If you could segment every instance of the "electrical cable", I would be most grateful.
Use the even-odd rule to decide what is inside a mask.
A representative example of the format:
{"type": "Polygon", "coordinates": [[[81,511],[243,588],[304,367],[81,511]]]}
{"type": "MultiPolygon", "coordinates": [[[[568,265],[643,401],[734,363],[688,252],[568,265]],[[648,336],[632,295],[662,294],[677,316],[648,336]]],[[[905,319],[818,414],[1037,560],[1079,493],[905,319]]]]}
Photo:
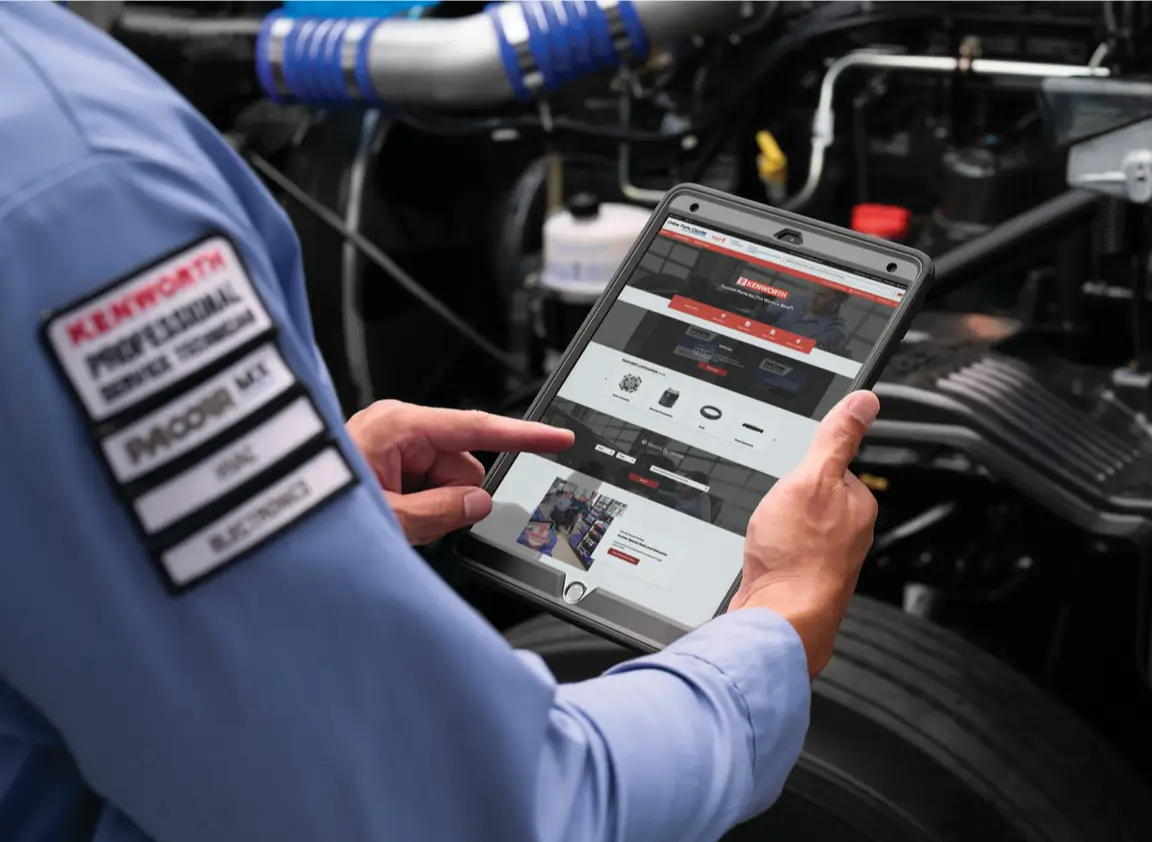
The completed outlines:
{"type": "Polygon", "coordinates": [[[501,295],[507,298],[523,283],[525,242],[529,226],[533,221],[534,212],[538,215],[540,223],[546,215],[545,198],[546,187],[551,161],[547,156],[541,156],[528,165],[513,184],[500,208],[502,217],[498,225],[497,248],[494,258],[495,275],[501,295]]]}
{"type": "Polygon", "coordinates": [[[695,134],[721,116],[718,112],[706,123],[695,123],[691,128],[676,132],[624,130],[607,126],[602,126],[562,117],[553,117],[548,126],[539,117],[526,115],[516,117],[486,118],[475,119],[433,116],[408,109],[391,115],[398,122],[425,133],[453,137],[470,136],[505,131],[537,131],[544,134],[574,134],[599,138],[613,142],[644,143],[660,143],[679,140],[695,134]]]}
{"type": "Polygon", "coordinates": [[[763,78],[791,53],[813,39],[824,36],[857,29],[869,25],[939,16],[939,11],[909,10],[892,9],[858,14],[848,14],[838,10],[839,4],[833,4],[810,14],[797,28],[784,34],[759,55],[754,65],[740,74],[738,81],[730,90],[719,109],[730,110],[748,99],[761,83],[763,78]],[[828,13],[829,8],[838,14],[828,13]],[[821,17],[816,17],[822,12],[826,13],[821,17]]]}
{"type": "Polygon", "coordinates": [[[775,17],[781,4],[778,0],[772,0],[769,2],[765,2],[761,4],[762,11],[758,18],[738,30],[733,34],[741,38],[747,37],[756,34],[767,26],[775,17]]]}
{"type": "MultiPolygon", "coordinates": [[[[831,4],[808,14],[798,26],[774,42],[760,58],[752,72],[742,74],[741,82],[720,105],[712,109],[686,129],[670,133],[614,129],[560,117],[551,118],[547,126],[539,117],[491,118],[476,120],[449,118],[424,118],[410,110],[387,115],[415,129],[432,134],[457,135],[485,134],[503,130],[539,130],[551,133],[575,133],[623,143],[650,143],[676,141],[699,133],[723,119],[759,84],[760,80],[794,49],[815,38],[877,23],[914,19],[933,15],[923,11],[868,11],[863,13],[848,4],[831,4]]],[[[530,396],[540,386],[498,347],[473,328],[446,304],[409,275],[385,253],[357,232],[350,230],[336,214],[312,197],[257,153],[249,152],[246,157],[254,168],[353,245],[370,261],[383,270],[410,294],[523,384],[505,403],[521,400],[520,393],[530,396]]]]}
{"type": "Polygon", "coordinates": [[[1119,26],[1113,5],[1112,0],[1105,0],[1102,4],[1102,8],[1105,27],[1105,34],[1107,39],[1112,40],[1118,38],[1120,34],[1119,26]]]}
{"type": "Polygon", "coordinates": [[[531,383],[532,377],[504,354],[499,348],[470,325],[446,304],[414,279],[386,254],[359,233],[348,228],[338,216],[293,182],[259,154],[249,151],[246,158],[254,168],[301,205],[352,244],[369,260],[388,274],[405,290],[485,354],[523,383],[531,383]]]}
{"type": "MultiPolygon", "coordinates": [[[[553,116],[546,122],[536,115],[480,118],[450,117],[409,109],[392,111],[386,116],[415,130],[430,134],[459,137],[489,134],[502,131],[539,132],[547,135],[572,134],[601,139],[608,142],[635,144],[679,142],[689,137],[696,137],[729,117],[754,91],[764,77],[792,52],[815,38],[852,30],[872,24],[932,17],[934,13],[898,7],[863,11],[855,4],[843,3],[824,6],[803,16],[794,28],[773,42],[758,57],[757,65],[749,72],[741,72],[739,82],[723,99],[682,130],[672,132],[648,131],[601,126],[560,116],[553,116]]],[[[695,165],[690,168],[697,176],[706,168],[718,145],[704,144],[709,155],[698,155],[695,165]]]]}
{"type": "MultiPolygon", "coordinates": [[[[757,61],[750,73],[742,67],[737,85],[729,90],[719,106],[712,108],[684,130],[673,132],[622,130],[563,117],[554,117],[546,122],[533,114],[510,117],[448,117],[412,109],[388,110],[387,117],[423,132],[448,136],[466,136],[513,130],[582,135],[619,143],[654,143],[675,142],[700,133],[725,118],[752,94],[765,76],[789,53],[809,41],[824,35],[853,30],[871,24],[936,17],[940,11],[909,10],[902,4],[885,4],[883,9],[873,4],[838,3],[822,6],[801,16],[791,30],[784,33],[757,56],[757,61]]],[[[779,4],[768,2],[766,13],[744,34],[748,36],[775,18],[779,4]]]]}
{"type": "Polygon", "coordinates": [[[516,117],[482,118],[475,119],[434,116],[408,109],[388,116],[419,131],[452,136],[463,136],[511,130],[579,134],[616,142],[639,143],[656,143],[676,141],[698,134],[724,118],[748,97],[763,77],[791,52],[814,38],[851,30],[870,24],[933,17],[930,12],[891,9],[861,13],[850,4],[831,4],[808,14],[797,27],[772,43],[763,54],[751,73],[742,73],[737,87],[724,98],[722,104],[709,110],[685,129],[675,132],[623,130],[555,116],[547,127],[539,117],[525,115],[516,117]]]}

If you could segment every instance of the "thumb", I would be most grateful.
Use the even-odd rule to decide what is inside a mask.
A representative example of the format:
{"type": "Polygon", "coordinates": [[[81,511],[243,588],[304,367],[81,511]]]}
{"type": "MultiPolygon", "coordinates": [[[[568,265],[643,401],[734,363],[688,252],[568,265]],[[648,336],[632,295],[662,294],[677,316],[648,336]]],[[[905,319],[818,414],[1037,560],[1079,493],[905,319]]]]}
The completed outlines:
{"type": "Polygon", "coordinates": [[[491,497],[480,488],[466,486],[437,488],[408,494],[385,492],[388,500],[410,544],[415,545],[428,544],[454,530],[469,526],[481,520],[488,515],[492,507],[491,497]]]}
{"type": "Polygon", "coordinates": [[[879,400],[871,391],[857,391],[848,395],[832,408],[820,424],[804,462],[805,469],[828,478],[841,479],[855,456],[863,437],[879,413],[879,400]]]}

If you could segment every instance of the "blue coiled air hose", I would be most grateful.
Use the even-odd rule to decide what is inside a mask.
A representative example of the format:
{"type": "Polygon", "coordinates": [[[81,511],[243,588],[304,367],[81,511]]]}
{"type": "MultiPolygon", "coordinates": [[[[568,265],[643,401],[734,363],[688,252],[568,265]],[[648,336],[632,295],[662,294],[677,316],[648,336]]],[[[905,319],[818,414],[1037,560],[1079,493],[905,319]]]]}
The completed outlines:
{"type": "MultiPolygon", "coordinates": [[[[494,30],[498,56],[514,97],[527,102],[542,91],[552,92],[585,75],[618,65],[625,58],[645,59],[650,48],[644,27],[632,0],[526,0],[521,3],[493,3],[484,12],[494,30]]],[[[328,106],[359,103],[383,106],[373,82],[370,59],[373,35],[378,27],[392,25],[392,18],[336,18],[279,11],[267,17],[258,36],[256,54],[257,76],[265,92],[276,101],[328,106]]]]}

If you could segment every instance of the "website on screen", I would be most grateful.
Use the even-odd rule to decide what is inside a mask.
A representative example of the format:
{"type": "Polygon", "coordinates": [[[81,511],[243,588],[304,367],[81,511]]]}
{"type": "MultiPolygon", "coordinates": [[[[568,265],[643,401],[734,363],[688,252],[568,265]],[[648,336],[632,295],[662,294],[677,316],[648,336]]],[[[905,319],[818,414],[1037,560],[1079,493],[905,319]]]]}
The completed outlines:
{"type": "Polygon", "coordinates": [[[567,580],[602,589],[690,629],[712,617],[741,568],[743,538],[752,512],[775,481],[796,466],[807,450],[820,417],[846,393],[904,296],[904,287],[670,216],[649,247],[544,414],[543,421],[574,430],[577,443],[568,451],[550,456],[518,455],[494,492],[497,515],[473,528],[474,535],[517,556],[563,571],[567,580]]]}

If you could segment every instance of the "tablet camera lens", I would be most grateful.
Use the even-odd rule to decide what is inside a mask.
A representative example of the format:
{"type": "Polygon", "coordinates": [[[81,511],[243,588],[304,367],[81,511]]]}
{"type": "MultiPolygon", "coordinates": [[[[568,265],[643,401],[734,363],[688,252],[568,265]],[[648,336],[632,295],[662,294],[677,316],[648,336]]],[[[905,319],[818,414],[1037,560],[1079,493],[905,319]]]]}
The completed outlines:
{"type": "Polygon", "coordinates": [[[695,212],[699,210],[699,204],[697,203],[692,203],[689,207],[690,212],[695,212]]]}

